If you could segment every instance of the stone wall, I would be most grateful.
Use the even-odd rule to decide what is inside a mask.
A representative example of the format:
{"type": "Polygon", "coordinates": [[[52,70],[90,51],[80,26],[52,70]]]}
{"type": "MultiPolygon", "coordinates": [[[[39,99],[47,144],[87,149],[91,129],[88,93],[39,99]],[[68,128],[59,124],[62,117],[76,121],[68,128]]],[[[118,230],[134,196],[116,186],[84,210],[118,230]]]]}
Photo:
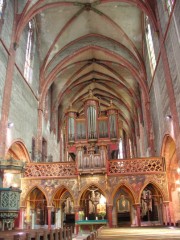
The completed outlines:
{"type": "MultiPolygon", "coordinates": [[[[35,33],[34,43],[32,55],[33,63],[33,75],[31,81],[27,82],[23,75],[24,75],[24,68],[26,49],[27,40],[28,32],[28,26],[26,26],[21,35],[16,52],[15,66],[14,69],[12,89],[9,115],[8,120],[14,123],[14,127],[7,130],[7,149],[11,146],[12,142],[16,141],[17,139],[23,141],[26,147],[28,152],[31,153],[32,149],[32,138],[37,136],[38,112],[38,107],[39,73],[40,65],[38,47],[38,42],[37,40],[38,36],[36,32],[35,33]]],[[[6,11],[5,12],[1,35],[2,35],[2,40],[8,50],[10,46],[13,21],[13,14],[8,14],[9,12],[14,13],[14,7],[12,1],[7,1],[6,11]]],[[[43,136],[47,141],[48,151],[47,155],[52,155],[55,161],[59,161],[59,145],[57,142],[57,136],[50,132],[45,123],[43,132],[43,136]]],[[[8,56],[8,53],[2,44],[0,42],[0,54],[1,56],[0,61],[1,65],[0,80],[0,107],[2,107],[3,92],[5,81],[6,72],[8,56]]],[[[25,0],[23,4],[18,2],[19,10],[24,6],[25,0]]]]}
{"type": "MultiPolygon", "coordinates": [[[[171,127],[167,121],[166,116],[171,114],[169,105],[169,101],[168,94],[165,77],[164,67],[162,61],[159,45],[159,37],[157,32],[153,36],[153,40],[155,51],[156,58],[157,62],[157,69],[155,70],[152,88],[150,88],[150,97],[151,113],[153,121],[153,126],[156,151],[156,154],[159,155],[161,154],[161,149],[164,135],[168,133],[172,135],[172,131],[171,127]],[[158,57],[160,53],[159,62],[158,57]]],[[[180,58],[179,32],[177,30],[178,23],[180,22],[180,17],[178,13],[178,9],[180,8],[180,2],[177,1],[175,9],[175,13],[172,17],[170,23],[165,42],[165,46],[167,53],[174,90],[176,98],[176,103],[179,120],[180,120],[180,102],[179,98],[180,90],[180,75],[178,67],[179,62],[180,58]]],[[[158,9],[162,30],[164,35],[168,27],[168,23],[169,17],[168,13],[164,6],[165,5],[161,1],[157,1],[158,5],[158,9]]],[[[153,75],[150,75],[149,66],[147,53],[145,55],[145,59],[148,78],[149,87],[152,80],[153,75]]],[[[145,48],[145,53],[147,51],[145,48]]]]}

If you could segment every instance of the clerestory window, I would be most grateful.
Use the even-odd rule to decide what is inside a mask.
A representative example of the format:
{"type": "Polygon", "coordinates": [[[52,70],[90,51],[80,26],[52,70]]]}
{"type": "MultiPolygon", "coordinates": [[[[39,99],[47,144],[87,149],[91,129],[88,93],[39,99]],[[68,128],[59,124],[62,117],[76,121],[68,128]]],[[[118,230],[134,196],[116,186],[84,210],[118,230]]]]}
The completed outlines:
{"type": "Polygon", "coordinates": [[[175,1],[176,0],[165,0],[165,5],[169,15],[170,15],[170,14],[172,10],[173,5],[175,1]]]}
{"type": "Polygon", "coordinates": [[[146,41],[147,45],[148,53],[150,64],[151,71],[152,75],[153,75],[156,65],[156,60],[154,48],[152,36],[152,33],[150,24],[148,18],[146,18],[146,41]]]}
{"type": "Polygon", "coordinates": [[[118,159],[123,159],[124,155],[123,150],[123,143],[122,138],[120,138],[119,143],[119,148],[118,155],[118,159]]]}
{"type": "Polygon", "coordinates": [[[0,0],[0,18],[2,18],[4,5],[5,5],[5,0],[0,0]]]}
{"type": "Polygon", "coordinates": [[[31,83],[32,82],[33,66],[33,38],[34,40],[33,22],[31,21],[29,21],[28,26],[28,33],[27,37],[26,52],[25,59],[24,72],[24,76],[27,82],[31,83]]]}

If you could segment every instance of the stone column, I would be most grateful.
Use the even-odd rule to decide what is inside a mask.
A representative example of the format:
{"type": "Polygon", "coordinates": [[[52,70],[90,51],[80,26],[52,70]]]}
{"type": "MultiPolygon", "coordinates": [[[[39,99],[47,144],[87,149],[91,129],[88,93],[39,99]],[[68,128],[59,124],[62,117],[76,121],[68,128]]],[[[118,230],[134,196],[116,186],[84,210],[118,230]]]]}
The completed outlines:
{"type": "Polygon", "coordinates": [[[25,218],[24,220],[25,212],[26,207],[25,206],[21,206],[20,209],[20,214],[19,223],[19,227],[20,229],[24,229],[25,228],[24,223],[25,218]]]}
{"type": "MultiPolygon", "coordinates": [[[[75,217],[75,221],[78,221],[79,219],[79,211],[80,207],[78,206],[74,206],[75,217]]],[[[78,234],[79,232],[79,225],[76,225],[75,223],[75,233],[78,234]]]]}
{"type": "Polygon", "coordinates": [[[165,224],[166,225],[172,226],[171,225],[171,218],[169,206],[169,202],[163,202],[165,214],[166,219],[165,224]]]}
{"type": "Polygon", "coordinates": [[[113,224],[112,223],[112,217],[113,205],[108,205],[107,208],[107,216],[109,227],[111,228],[113,224]]]}
{"type": "Polygon", "coordinates": [[[112,210],[112,225],[113,227],[117,227],[117,212],[115,206],[112,210]]]}
{"type": "Polygon", "coordinates": [[[52,206],[47,206],[48,214],[48,229],[51,229],[51,216],[52,206]]]}
{"type": "Polygon", "coordinates": [[[34,229],[35,227],[35,210],[33,209],[31,209],[31,220],[32,218],[31,223],[31,229],[34,229]]]}
{"type": "Polygon", "coordinates": [[[57,208],[55,211],[55,224],[56,228],[58,228],[62,227],[61,224],[61,208],[57,208]]]}
{"type": "Polygon", "coordinates": [[[41,162],[42,160],[42,129],[43,113],[43,109],[39,107],[38,110],[38,128],[36,140],[36,152],[35,159],[36,157],[36,162],[41,162]]]}
{"type": "Polygon", "coordinates": [[[140,204],[135,204],[134,206],[136,210],[137,226],[141,226],[141,215],[140,208],[140,204]]]}

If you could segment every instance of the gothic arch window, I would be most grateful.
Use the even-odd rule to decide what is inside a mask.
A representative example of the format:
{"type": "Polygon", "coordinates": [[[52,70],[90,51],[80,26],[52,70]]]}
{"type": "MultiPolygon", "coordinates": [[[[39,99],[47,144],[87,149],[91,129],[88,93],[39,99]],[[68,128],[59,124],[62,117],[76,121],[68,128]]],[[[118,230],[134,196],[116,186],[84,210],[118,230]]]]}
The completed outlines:
{"type": "Polygon", "coordinates": [[[124,158],[123,149],[123,142],[121,137],[119,141],[119,146],[118,159],[123,159],[124,158]]]}
{"type": "Polygon", "coordinates": [[[173,0],[165,0],[165,7],[169,15],[170,15],[173,7],[173,5],[175,1],[173,0]]]}
{"type": "Polygon", "coordinates": [[[30,22],[29,20],[28,27],[27,39],[26,48],[25,59],[24,72],[24,76],[27,82],[31,83],[32,82],[33,68],[33,51],[34,35],[34,24],[32,19],[30,22]]]}
{"type": "Polygon", "coordinates": [[[156,59],[155,54],[153,41],[151,27],[148,17],[146,17],[146,40],[148,53],[150,64],[151,71],[152,75],[153,75],[156,65],[156,59]]]}
{"type": "Polygon", "coordinates": [[[4,11],[5,5],[5,0],[0,0],[0,18],[2,19],[4,11]]]}
{"type": "Polygon", "coordinates": [[[2,26],[4,22],[3,18],[4,16],[6,4],[6,0],[0,0],[0,31],[1,33],[2,26]]]}

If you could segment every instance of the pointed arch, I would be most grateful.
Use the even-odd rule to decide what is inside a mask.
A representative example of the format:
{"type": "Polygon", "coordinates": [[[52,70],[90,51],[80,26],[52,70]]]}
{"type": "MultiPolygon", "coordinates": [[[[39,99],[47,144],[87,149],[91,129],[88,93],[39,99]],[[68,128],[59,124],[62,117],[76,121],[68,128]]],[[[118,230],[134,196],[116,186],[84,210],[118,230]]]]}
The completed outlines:
{"type": "Polygon", "coordinates": [[[47,206],[50,206],[48,195],[48,193],[43,189],[41,185],[37,184],[35,184],[35,185],[31,187],[28,191],[28,193],[27,191],[23,199],[20,200],[22,200],[21,205],[22,206],[26,206],[27,199],[34,190],[37,189],[42,192],[43,196],[44,195],[47,202],[47,206]]]}
{"type": "Polygon", "coordinates": [[[59,199],[62,197],[65,192],[69,192],[70,195],[73,201],[74,202],[75,202],[75,198],[74,194],[67,186],[63,184],[64,185],[59,186],[55,189],[54,190],[51,195],[52,195],[50,202],[52,206],[53,201],[56,196],[60,198],[59,199]]]}
{"type": "Polygon", "coordinates": [[[22,139],[17,139],[13,140],[7,149],[5,155],[5,159],[12,158],[16,159],[17,160],[22,160],[24,162],[30,162],[31,160],[30,161],[30,156],[28,151],[25,145],[25,144],[22,139]]]}
{"type": "Polygon", "coordinates": [[[167,134],[166,134],[163,139],[161,151],[161,155],[165,158],[166,166],[166,170],[169,171],[172,169],[175,170],[178,166],[178,162],[176,150],[176,144],[172,136],[171,138],[171,135],[167,134]]]}
{"type": "Polygon", "coordinates": [[[139,193],[138,199],[137,203],[140,203],[141,199],[141,195],[143,191],[148,185],[152,185],[153,187],[159,191],[162,197],[163,201],[167,201],[169,200],[168,193],[165,188],[163,192],[163,189],[162,188],[156,181],[148,180],[149,181],[145,181],[145,182],[139,193]]]}
{"type": "Polygon", "coordinates": [[[136,197],[135,193],[134,192],[134,191],[129,184],[125,183],[121,183],[117,185],[116,186],[113,191],[111,197],[112,195],[111,199],[113,200],[115,197],[120,188],[122,189],[122,188],[126,190],[126,191],[131,197],[133,202],[135,203],[136,197]]]}
{"type": "Polygon", "coordinates": [[[107,194],[105,189],[103,188],[102,187],[99,183],[96,183],[92,182],[88,184],[83,187],[80,192],[77,200],[77,205],[80,205],[80,202],[81,198],[83,195],[88,189],[89,188],[93,186],[98,188],[102,193],[105,197],[108,203],[109,197],[107,194]]]}

